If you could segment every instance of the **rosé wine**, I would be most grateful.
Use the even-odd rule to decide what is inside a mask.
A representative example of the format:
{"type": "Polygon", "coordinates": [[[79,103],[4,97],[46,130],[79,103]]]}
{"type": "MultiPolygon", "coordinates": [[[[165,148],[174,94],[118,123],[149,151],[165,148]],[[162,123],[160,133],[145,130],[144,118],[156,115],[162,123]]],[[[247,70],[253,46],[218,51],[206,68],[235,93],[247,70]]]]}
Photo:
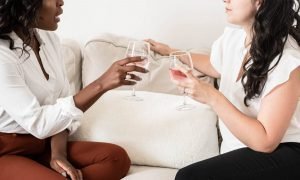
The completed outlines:
{"type": "Polygon", "coordinates": [[[178,81],[186,79],[187,77],[184,73],[177,69],[174,69],[170,68],[170,74],[173,79],[178,81]]]}

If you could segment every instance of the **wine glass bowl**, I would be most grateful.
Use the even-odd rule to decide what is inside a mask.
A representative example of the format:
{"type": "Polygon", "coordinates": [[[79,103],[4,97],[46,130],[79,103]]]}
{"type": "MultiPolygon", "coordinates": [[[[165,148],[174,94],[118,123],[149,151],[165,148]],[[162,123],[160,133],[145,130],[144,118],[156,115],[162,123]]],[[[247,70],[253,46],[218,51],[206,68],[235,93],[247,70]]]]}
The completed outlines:
{"type": "Polygon", "coordinates": [[[170,68],[170,72],[171,76],[170,74],[172,80],[175,81],[182,81],[186,79],[187,77],[183,72],[178,69],[172,68],[170,68]]]}
{"type": "MultiPolygon", "coordinates": [[[[170,53],[170,57],[169,55],[170,61],[170,65],[169,69],[170,75],[171,80],[175,83],[177,82],[181,82],[187,80],[187,76],[183,73],[192,70],[193,70],[193,64],[191,56],[189,52],[185,51],[177,51],[170,53]]],[[[176,109],[180,111],[184,111],[193,109],[195,105],[189,104],[186,101],[186,94],[184,90],[183,94],[183,98],[184,98],[182,105],[178,106],[176,109]]]]}
{"type": "MultiPolygon", "coordinates": [[[[128,57],[141,57],[142,61],[136,62],[128,65],[134,65],[142,67],[146,69],[148,69],[149,63],[150,45],[148,42],[142,41],[130,41],[128,44],[125,56],[128,57]]],[[[135,86],[133,86],[131,95],[126,97],[127,100],[136,101],[140,101],[144,100],[142,98],[137,96],[136,93],[135,86]]],[[[142,74],[143,73],[131,72],[132,73],[138,75],[136,76],[141,76],[142,74]]]]}

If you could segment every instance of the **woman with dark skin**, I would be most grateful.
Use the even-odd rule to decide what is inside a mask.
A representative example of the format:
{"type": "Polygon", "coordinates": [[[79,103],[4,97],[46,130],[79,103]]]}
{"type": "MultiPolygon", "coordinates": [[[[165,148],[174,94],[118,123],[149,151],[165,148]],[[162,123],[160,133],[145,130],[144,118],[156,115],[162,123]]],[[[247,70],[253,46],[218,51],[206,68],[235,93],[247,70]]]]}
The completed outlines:
{"type": "Polygon", "coordinates": [[[89,179],[117,180],[125,176],[130,166],[130,160],[125,150],[116,145],[106,143],[86,142],[68,142],[68,136],[78,128],[80,118],[85,111],[107,91],[123,85],[134,85],[140,78],[130,72],[136,71],[146,73],[145,69],[131,64],[142,60],[138,57],[127,58],[114,62],[107,71],[93,82],[74,95],[69,95],[69,85],[65,73],[63,61],[61,54],[59,41],[52,31],[56,30],[60,20],[59,16],[62,12],[63,0],[0,0],[0,85],[0,163],[1,171],[0,180],[26,179],[30,180],[39,179],[49,180],[70,178],[74,180],[89,179]]]}
{"type": "MultiPolygon", "coordinates": [[[[211,107],[219,117],[219,123],[223,141],[221,145],[221,155],[213,158],[192,164],[179,170],[176,176],[175,180],[253,180],[270,179],[275,180],[292,179],[300,179],[299,169],[300,165],[300,71],[300,31],[299,0],[224,0],[226,14],[228,22],[241,27],[237,28],[227,27],[221,37],[214,42],[210,55],[200,54],[191,54],[196,69],[210,76],[220,79],[220,86],[219,90],[195,77],[191,71],[184,72],[188,77],[186,81],[178,82],[178,86],[183,89],[192,98],[211,107]]],[[[164,44],[148,39],[152,46],[152,50],[164,55],[176,50],[164,44]]]]}

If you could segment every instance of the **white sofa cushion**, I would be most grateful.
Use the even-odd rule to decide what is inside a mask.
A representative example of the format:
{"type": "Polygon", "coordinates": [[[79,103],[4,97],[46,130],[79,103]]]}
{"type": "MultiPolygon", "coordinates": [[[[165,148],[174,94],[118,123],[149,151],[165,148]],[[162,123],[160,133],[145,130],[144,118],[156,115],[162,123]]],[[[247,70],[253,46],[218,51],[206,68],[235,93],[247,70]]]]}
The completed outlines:
{"type": "Polygon", "coordinates": [[[189,102],[195,104],[196,108],[190,111],[177,111],[176,106],[180,105],[183,101],[182,96],[172,95],[168,94],[139,91],[136,94],[145,100],[138,102],[125,100],[124,97],[129,95],[131,92],[127,90],[114,90],[108,92],[101,97],[84,115],[81,126],[71,139],[76,140],[81,140],[111,142],[119,145],[125,148],[129,155],[133,164],[176,168],[180,168],[195,162],[217,155],[219,151],[216,124],[217,119],[216,115],[208,106],[201,104],[189,99],[189,102]]]}
{"type": "MultiPolygon", "coordinates": [[[[83,50],[84,54],[84,58],[82,67],[82,71],[83,77],[82,76],[83,87],[84,87],[93,81],[106,71],[114,61],[124,58],[128,42],[133,39],[128,37],[113,35],[115,34],[102,34],[93,38],[86,43],[83,50]]],[[[177,88],[170,80],[168,72],[169,66],[169,62],[166,57],[161,56],[152,52],[150,58],[150,62],[149,68],[150,74],[144,79],[135,86],[137,90],[157,92],[167,93],[172,94],[179,94],[177,88]]],[[[208,82],[212,82],[212,78],[206,77],[202,79],[208,82]]],[[[127,86],[123,86],[118,89],[130,89],[131,87],[127,86]]],[[[196,75],[200,75],[201,73],[195,71],[196,75]]]]}
{"type": "Polygon", "coordinates": [[[157,167],[139,166],[131,166],[129,171],[126,177],[125,177],[121,180],[174,180],[178,169],[174,169],[157,167]]]}
{"type": "Polygon", "coordinates": [[[74,94],[80,90],[82,86],[82,80],[81,73],[82,59],[81,48],[78,42],[74,40],[68,39],[63,39],[61,43],[62,45],[62,53],[67,75],[70,85],[70,94],[74,94]]]}

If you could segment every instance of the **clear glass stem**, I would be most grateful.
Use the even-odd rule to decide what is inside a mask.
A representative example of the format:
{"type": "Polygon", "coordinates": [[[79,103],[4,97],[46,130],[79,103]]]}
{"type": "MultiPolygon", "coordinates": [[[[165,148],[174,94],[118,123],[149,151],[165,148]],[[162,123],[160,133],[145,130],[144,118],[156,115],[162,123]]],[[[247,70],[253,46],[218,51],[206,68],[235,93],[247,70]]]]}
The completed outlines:
{"type": "Polygon", "coordinates": [[[186,100],[186,93],[184,91],[183,98],[183,105],[187,105],[186,100]]]}
{"type": "Polygon", "coordinates": [[[136,96],[136,92],[135,94],[136,90],[135,92],[135,86],[133,86],[132,91],[132,96],[136,96]]]}
{"type": "Polygon", "coordinates": [[[178,106],[176,109],[180,111],[185,111],[190,110],[194,108],[194,105],[190,104],[187,103],[187,93],[184,92],[183,95],[183,101],[182,105],[178,106]]]}

